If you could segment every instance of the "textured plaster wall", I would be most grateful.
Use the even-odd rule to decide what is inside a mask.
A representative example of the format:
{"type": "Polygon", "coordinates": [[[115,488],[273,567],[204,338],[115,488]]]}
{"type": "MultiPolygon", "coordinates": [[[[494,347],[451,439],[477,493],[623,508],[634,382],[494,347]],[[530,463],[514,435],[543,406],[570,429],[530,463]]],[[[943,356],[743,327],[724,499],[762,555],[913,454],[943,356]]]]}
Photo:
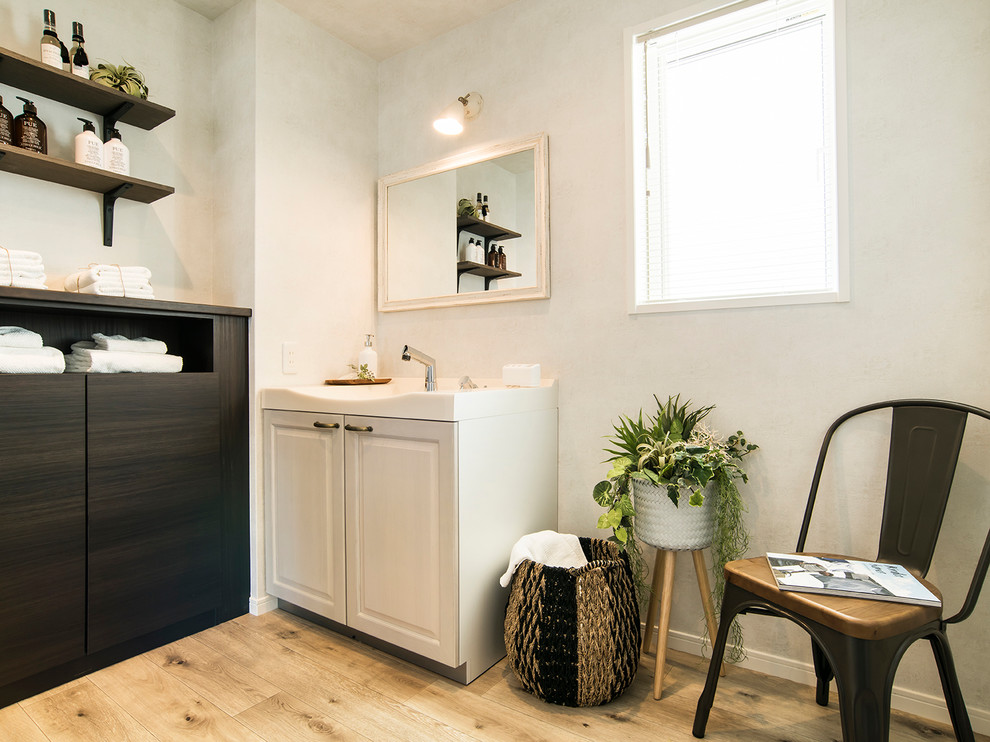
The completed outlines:
{"type": "MultiPolygon", "coordinates": [[[[818,446],[830,419],[860,403],[904,396],[947,398],[990,407],[983,370],[987,363],[990,210],[990,75],[990,4],[979,0],[849,1],[847,13],[851,301],[847,303],[630,316],[627,312],[627,196],[623,30],[690,5],[680,0],[528,0],[381,63],[379,175],[506,139],[545,130],[550,140],[551,300],[378,315],[378,329],[385,375],[410,375],[397,356],[404,342],[437,356],[441,376],[497,376],[504,362],[541,362],[544,374],[560,379],[559,527],[564,531],[593,535],[599,511],[589,492],[602,474],[602,439],[619,413],[633,414],[657,392],[718,404],[710,422],[725,434],[742,428],[762,449],[747,462],[752,481],[744,489],[752,535],[751,554],[794,545],[818,446]],[[485,97],[485,111],[458,139],[443,138],[430,129],[431,117],[456,97],[474,89],[485,97]]],[[[852,435],[825,487],[830,491],[848,482],[835,505],[825,506],[814,547],[876,549],[866,538],[878,516],[883,456],[869,458],[852,435]]],[[[962,583],[955,573],[972,559],[978,517],[989,518],[984,493],[990,474],[982,457],[969,455],[959,469],[948,547],[967,546],[970,557],[938,554],[933,574],[947,584],[947,602],[958,604],[962,583]]],[[[985,631],[990,609],[985,602],[967,624],[952,629],[961,683],[977,723],[990,726],[990,681],[982,668],[990,649],[985,631]]],[[[799,676],[811,658],[805,635],[783,622],[747,616],[744,624],[751,657],[763,668],[799,676]]],[[[934,704],[914,709],[938,714],[941,691],[927,645],[910,650],[896,679],[901,698],[934,704]]],[[[672,628],[682,637],[701,634],[703,621],[689,558],[679,559],[672,628]]],[[[883,444],[882,421],[853,431],[863,439],[883,444]]]]}
{"type": "MultiPolygon", "coordinates": [[[[92,63],[105,60],[118,65],[125,60],[144,72],[150,89],[150,99],[177,111],[176,116],[150,132],[121,124],[122,141],[130,148],[131,173],[138,178],[175,186],[176,193],[149,206],[124,200],[117,201],[113,248],[102,246],[101,200],[98,194],[0,172],[0,246],[39,252],[44,258],[49,288],[62,289],[64,276],[93,262],[149,266],[153,275],[152,282],[157,298],[210,303],[213,299],[213,155],[211,22],[170,0],[61,0],[56,6],[42,0],[0,0],[0,45],[37,60],[44,8],[55,9],[60,39],[71,41],[72,20],[84,23],[86,47],[92,63]]],[[[73,162],[74,137],[82,128],[77,116],[94,118],[82,111],[0,85],[5,107],[17,116],[22,108],[15,95],[33,98],[48,129],[49,154],[73,162]]]]}

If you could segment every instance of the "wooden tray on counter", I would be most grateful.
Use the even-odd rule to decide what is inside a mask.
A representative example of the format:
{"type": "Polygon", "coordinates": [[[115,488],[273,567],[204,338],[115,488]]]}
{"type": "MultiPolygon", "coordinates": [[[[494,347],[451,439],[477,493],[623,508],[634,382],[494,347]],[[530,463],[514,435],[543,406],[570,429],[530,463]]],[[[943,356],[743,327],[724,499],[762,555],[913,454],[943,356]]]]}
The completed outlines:
{"type": "Polygon", "coordinates": [[[392,378],[377,378],[372,380],[364,379],[328,379],[323,382],[327,385],[357,385],[380,384],[385,384],[390,382],[392,378]]]}

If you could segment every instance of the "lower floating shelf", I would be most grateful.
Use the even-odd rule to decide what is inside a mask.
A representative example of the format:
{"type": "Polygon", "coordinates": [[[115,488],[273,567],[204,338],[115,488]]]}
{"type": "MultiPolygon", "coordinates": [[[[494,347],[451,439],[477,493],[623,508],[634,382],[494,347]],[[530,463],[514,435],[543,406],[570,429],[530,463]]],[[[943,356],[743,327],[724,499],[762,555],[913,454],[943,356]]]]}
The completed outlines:
{"type": "Polygon", "coordinates": [[[143,203],[151,203],[174,193],[173,187],[118,174],[105,170],[77,164],[9,145],[0,144],[0,170],[45,181],[103,194],[113,191],[123,185],[131,186],[119,197],[143,203]]]}
{"type": "Polygon", "coordinates": [[[109,247],[112,243],[114,204],[118,198],[149,204],[174,193],[173,187],[117,174],[109,171],[69,162],[9,145],[0,144],[0,170],[14,174],[103,194],[104,244],[109,247]]]}
{"type": "Polygon", "coordinates": [[[459,261],[457,264],[458,282],[461,275],[465,273],[484,277],[485,281],[485,290],[489,289],[490,281],[502,278],[508,278],[519,277],[523,274],[517,272],[505,270],[469,261],[459,261]]]}

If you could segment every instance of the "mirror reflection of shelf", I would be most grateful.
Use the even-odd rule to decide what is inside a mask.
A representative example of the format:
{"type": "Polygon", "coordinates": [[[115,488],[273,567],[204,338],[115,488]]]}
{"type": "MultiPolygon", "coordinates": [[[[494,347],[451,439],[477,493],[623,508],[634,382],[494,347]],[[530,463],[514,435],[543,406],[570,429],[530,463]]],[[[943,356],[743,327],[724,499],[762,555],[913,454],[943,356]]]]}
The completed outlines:
{"type": "Polygon", "coordinates": [[[461,215],[457,217],[457,224],[458,230],[465,230],[490,240],[492,239],[499,240],[518,238],[523,235],[505,227],[500,226],[491,222],[485,221],[466,215],[461,215]]]}
{"type": "Polygon", "coordinates": [[[485,290],[489,290],[489,286],[491,281],[501,278],[510,278],[519,277],[523,274],[516,272],[497,268],[470,261],[458,261],[457,266],[458,280],[464,273],[481,276],[485,279],[485,290]]]}

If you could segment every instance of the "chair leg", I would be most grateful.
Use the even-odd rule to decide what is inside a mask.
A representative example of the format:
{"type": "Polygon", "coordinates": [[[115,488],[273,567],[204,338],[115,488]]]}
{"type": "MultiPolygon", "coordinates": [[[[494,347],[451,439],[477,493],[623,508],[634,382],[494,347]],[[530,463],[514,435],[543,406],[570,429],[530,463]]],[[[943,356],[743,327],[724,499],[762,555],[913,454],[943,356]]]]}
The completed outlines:
{"type": "Polygon", "coordinates": [[[939,673],[944,695],[956,738],[960,742],[974,742],[974,734],[955,671],[954,663],[946,634],[942,631],[936,631],[927,637],[931,644],[939,673]]]}
{"type": "MultiPolygon", "coordinates": [[[[717,632],[717,625],[711,595],[711,589],[707,569],[702,550],[692,550],[692,555],[708,630],[709,641],[713,642],[717,632]]],[[[725,677],[725,664],[721,665],[721,675],[725,677]]]]}
{"type": "Polygon", "coordinates": [[[835,675],[844,742],[889,742],[890,703],[893,676],[906,645],[901,637],[885,640],[865,640],[852,638],[819,626],[815,634],[829,646],[835,675]]]}
{"type": "Polygon", "coordinates": [[[662,583],[661,588],[658,633],[658,642],[656,656],[653,696],[656,701],[661,698],[665,664],[674,578],[676,551],[661,550],[662,558],[662,583]]]}
{"type": "Polygon", "coordinates": [[[728,582],[725,587],[717,634],[712,646],[712,654],[709,665],[705,686],[698,702],[693,727],[693,735],[697,738],[703,738],[716,691],[730,625],[738,612],[743,600],[749,594],[728,582]]]}
{"type": "Polygon", "coordinates": [[[812,639],[812,652],[815,671],[817,679],[816,698],[816,702],[823,707],[828,706],[830,687],[830,682],[834,676],[832,668],[825,654],[816,642],[812,639]]]}
{"type": "Polygon", "coordinates": [[[662,576],[662,552],[657,548],[654,566],[654,572],[652,585],[648,603],[648,609],[645,626],[645,631],[642,648],[643,654],[649,654],[652,642],[653,634],[653,630],[656,623],[662,576]]]}

